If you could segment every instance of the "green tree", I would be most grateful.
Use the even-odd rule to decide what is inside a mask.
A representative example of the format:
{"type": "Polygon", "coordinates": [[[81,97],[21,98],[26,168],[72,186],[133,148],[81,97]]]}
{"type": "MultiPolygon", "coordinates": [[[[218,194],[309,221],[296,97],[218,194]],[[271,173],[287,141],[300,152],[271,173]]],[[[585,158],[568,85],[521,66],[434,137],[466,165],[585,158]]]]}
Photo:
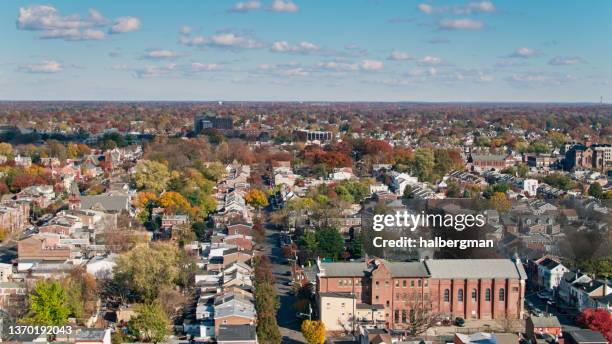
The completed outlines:
{"type": "Polygon", "coordinates": [[[171,176],[167,166],[164,164],[156,161],[148,160],[144,160],[136,165],[135,182],[138,189],[152,191],[159,193],[166,189],[166,188],[171,176]]]}
{"type": "Polygon", "coordinates": [[[310,254],[314,253],[318,245],[316,234],[312,231],[305,231],[300,237],[298,242],[301,248],[308,251],[310,254]]]}
{"type": "Polygon", "coordinates": [[[602,185],[596,182],[590,185],[588,190],[588,194],[593,197],[600,199],[603,197],[603,190],[602,185]]]}
{"type": "Polygon", "coordinates": [[[29,312],[23,320],[24,323],[30,324],[51,326],[52,325],[59,326],[67,323],[70,310],[64,290],[58,281],[38,281],[30,297],[29,312]]]}
{"type": "Polygon", "coordinates": [[[420,148],[415,151],[414,166],[415,164],[416,174],[420,180],[425,181],[431,181],[435,179],[432,172],[435,165],[435,160],[434,153],[431,149],[427,148],[420,148]]]}
{"type": "Polygon", "coordinates": [[[318,320],[304,320],[301,325],[301,331],[305,338],[308,344],[323,344],[325,341],[325,326],[322,321],[318,320]]]}
{"type": "Polygon", "coordinates": [[[130,320],[128,324],[128,331],[140,341],[157,343],[162,342],[171,333],[169,331],[171,323],[164,311],[159,301],[155,299],[155,301],[137,306],[135,310],[137,315],[130,320]]]}
{"type": "Polygon", "coordinates": [[[325,257],[336,258],[344,251],[344,240],[338,229],[330,227],[331,228],[324,228],[316,230],[316,238],[318,243],[318,247],[319,253],[325,257]]]}

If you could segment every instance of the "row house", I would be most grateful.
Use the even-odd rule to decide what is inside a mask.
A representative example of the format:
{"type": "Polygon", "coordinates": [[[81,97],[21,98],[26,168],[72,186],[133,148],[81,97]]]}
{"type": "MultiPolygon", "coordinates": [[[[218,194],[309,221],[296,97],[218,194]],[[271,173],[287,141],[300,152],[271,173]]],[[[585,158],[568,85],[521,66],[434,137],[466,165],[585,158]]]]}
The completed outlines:
{"type": "Polygon", "coordinates": [[[612,287],[607,280],[598,280],[590,276],[579,271],[570,271],[565,273],[559,284],[558,293],[559,297],[568,305],[575,307],[580,311],[589,308],[609,308],[609,300],[612,293],[612,287]]]}
{"type": "Polygon", "coordinates": [[[48,207],[54,202],[56,195],[54,189],[52,185],[35,185],[23,189],[14,197],[18,201],[26,201],[34,204],[43,209],[48,207]]]}

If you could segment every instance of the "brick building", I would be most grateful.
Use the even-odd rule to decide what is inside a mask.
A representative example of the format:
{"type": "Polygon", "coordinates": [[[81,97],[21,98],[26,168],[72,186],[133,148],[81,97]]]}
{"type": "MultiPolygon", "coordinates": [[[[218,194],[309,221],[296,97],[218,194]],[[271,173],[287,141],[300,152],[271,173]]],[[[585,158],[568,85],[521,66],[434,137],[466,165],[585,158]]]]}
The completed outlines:
{"type": "Polygon", "coordinates": [[[29,224],[29,219],[30,207],[29,203],[23,202],[12,202],[0,204],[0,228],[2,228],[10,233],[13,233],[21,231],[26,228],[29,224]]]}
{"type": "Polygon", "coordinates": [[[326,307],[326,303],[319,305],[322,319],[335,319],[326,321],[326,326],[333,330],[343,320],[342,313],[358,321],[367,321],[371,315],[362,315],[356,310],[383,308],[386,327],[401,329],[409,318],[411,308],[424,305],[431,308],[431,312],[448,318],[461,317],[468,319],[487,319],[522,318],[525,288],[526,273],[520,261],[505,259],[469,259],[447,260],[427,260],[423,262],[391,262],[380,259],[375,259],[367,262],[344,262],[326,263],[318,262],[317,286],[319,295],[325,295],[328,300],[332,293],[354,295],[356,301],[354,310],[335,307],[326,307]]]}

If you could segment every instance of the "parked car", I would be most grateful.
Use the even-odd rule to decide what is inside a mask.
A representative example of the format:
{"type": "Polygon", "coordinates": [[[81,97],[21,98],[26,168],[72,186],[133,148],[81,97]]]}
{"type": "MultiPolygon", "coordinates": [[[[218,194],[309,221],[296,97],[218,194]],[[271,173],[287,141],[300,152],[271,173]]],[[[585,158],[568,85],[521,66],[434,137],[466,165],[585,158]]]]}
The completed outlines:
{"type": "Polygon", "coordinates": [[[457,317],[455,320],[455,325],[459,327],[463,327],[465,325],[465,321],[464,318],[460,317],[457,317]]]}
{"type": "Polygon", "coordinates": [[[553,298],[551,294],[549,292],[545,291],[541,291],[537,293],[538,298],[542,299],[543,300],[552,300],[553,298]]]}

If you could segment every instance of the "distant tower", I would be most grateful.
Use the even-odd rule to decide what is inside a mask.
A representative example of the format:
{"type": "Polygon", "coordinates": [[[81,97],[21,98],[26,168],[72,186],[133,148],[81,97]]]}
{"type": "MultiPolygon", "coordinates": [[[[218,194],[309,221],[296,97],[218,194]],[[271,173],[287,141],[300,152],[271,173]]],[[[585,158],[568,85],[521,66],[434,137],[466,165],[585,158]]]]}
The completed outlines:
{"type": "Polygon", "coordinates": [[[69,210],[80,209],[81,207],[80,193],[79,190],[78,185],[74,182],[73,182],[70,189],[70,193],[68,201],[69,203],[69,210]]]}

